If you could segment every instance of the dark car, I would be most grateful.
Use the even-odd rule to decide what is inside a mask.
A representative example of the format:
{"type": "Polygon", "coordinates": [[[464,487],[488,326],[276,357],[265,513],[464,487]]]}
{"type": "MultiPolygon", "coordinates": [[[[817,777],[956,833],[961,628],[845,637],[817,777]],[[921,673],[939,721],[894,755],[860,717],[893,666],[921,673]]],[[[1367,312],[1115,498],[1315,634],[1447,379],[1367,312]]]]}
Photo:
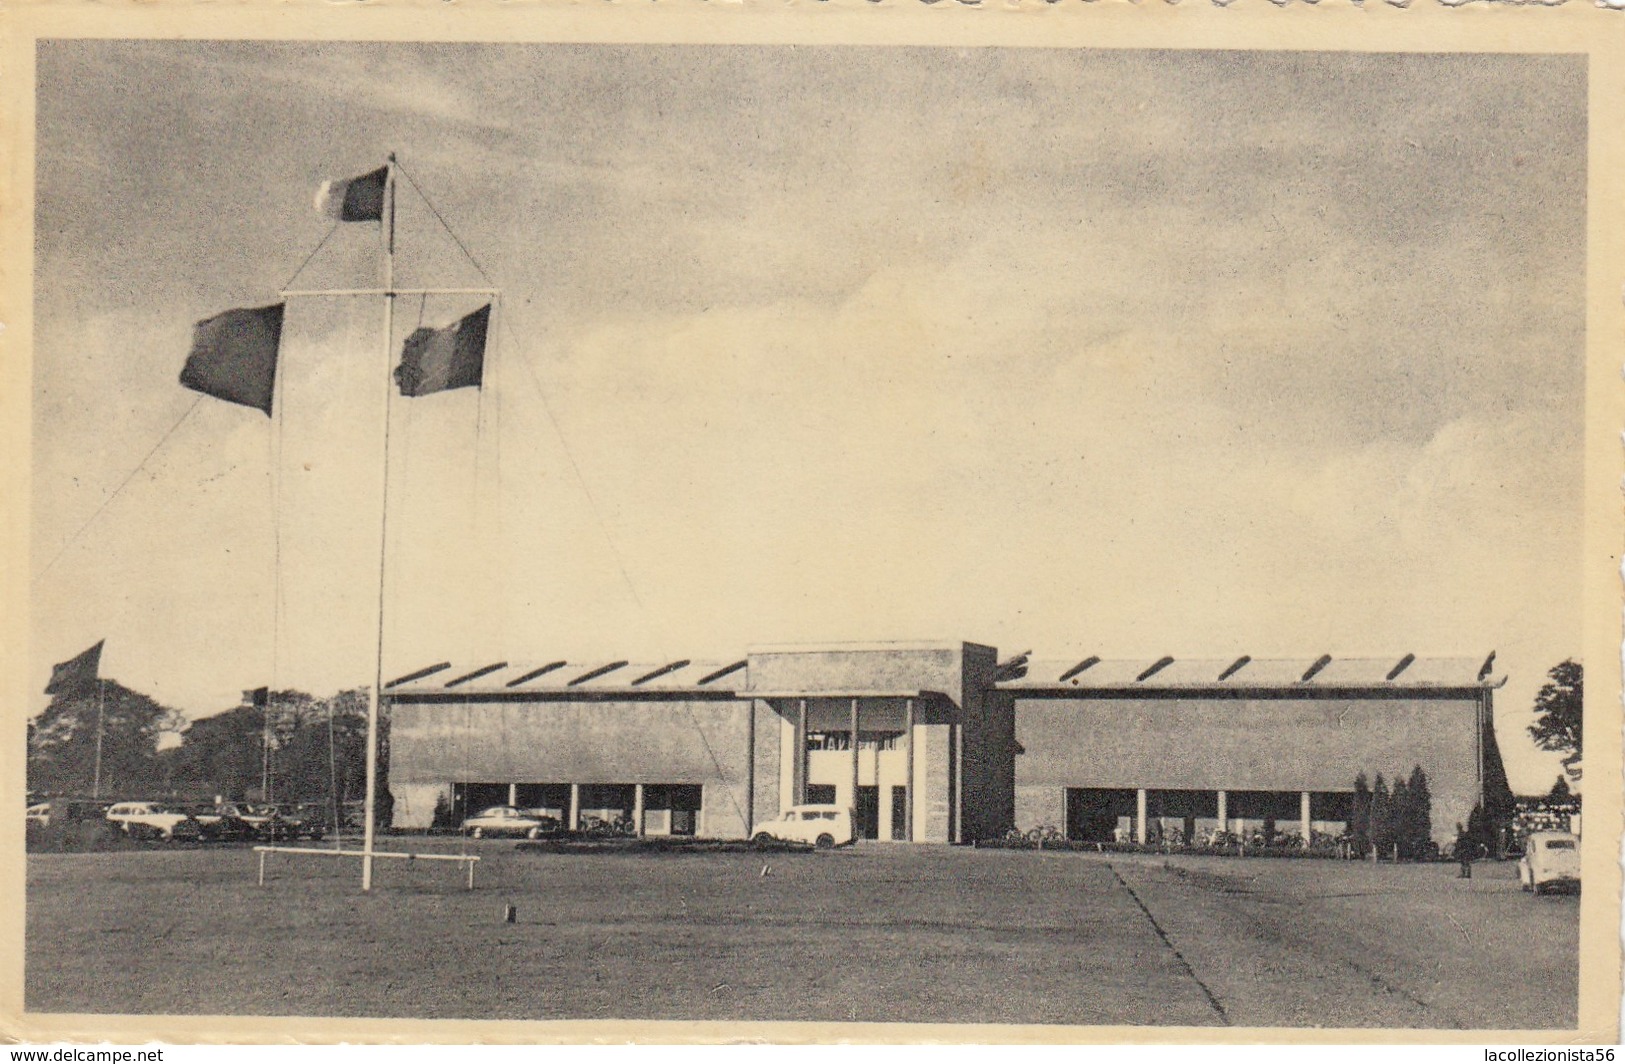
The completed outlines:
{"type": "Polygon", "coordinates": [[[284,818],[299,821],[302,826],[301,830],[305,838],[319,840],[332,832],[328,806],[317,803],[301,803],[283,811],[284,818]]]}
{"type": "Polygon", "coordinates": [[[203,841],[250,841],[260,837],[255,827],[237,815],[220,811],[216,806],[198,805],[188,809],[194,819],[198,821],[203,841]]]}
{"type": "Polygon", "coordinates": [[[251,825],[260,839],[270,841],[291,841],[303,838],[319,840],[326,836],[326,821],[310,819],[300,814],[293,806],[268,803],[227,802],[216,807],[217,813],[236,817],[251,825]]]}

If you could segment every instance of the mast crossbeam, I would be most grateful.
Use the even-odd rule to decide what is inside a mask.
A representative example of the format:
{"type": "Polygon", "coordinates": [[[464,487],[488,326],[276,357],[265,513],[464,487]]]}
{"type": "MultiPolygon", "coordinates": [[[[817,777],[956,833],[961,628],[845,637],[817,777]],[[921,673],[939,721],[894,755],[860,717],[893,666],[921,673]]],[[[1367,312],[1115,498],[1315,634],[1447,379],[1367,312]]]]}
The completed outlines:
{"type": "Polygon", "coordinates": [[[476,288],[432,288],[362,288],[283,290],[279,294],[284,298],[299,297],[402,296],[425,295],[487,295],[495,297],[500,294],[500,290],[492,287],[476,288]]]}

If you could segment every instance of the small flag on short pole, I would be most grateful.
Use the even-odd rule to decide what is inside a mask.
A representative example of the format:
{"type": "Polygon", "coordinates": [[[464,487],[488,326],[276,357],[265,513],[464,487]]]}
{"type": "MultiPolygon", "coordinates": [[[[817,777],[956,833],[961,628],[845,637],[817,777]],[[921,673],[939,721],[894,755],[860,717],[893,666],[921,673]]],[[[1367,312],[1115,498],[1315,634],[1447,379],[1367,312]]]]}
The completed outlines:
{"type": "Polygon", "coordinates": [[[491,304],[487,305],[441,329],[418,328],[406,340],[394,376],[403,396],[414,397],[462,387],[480,387],[483,376],[483,362],[491,304]]]}
{"type": "Polygon", "coordinates": [[[271,416],[280,339],[285,303],[262,307],[233,309],[198,322],[194,329],[193,345],[179,379],[184,387],[222,400],[254,408],[271,416]]]}
{"type": "Polygon", "coordinates": [[[81,693],[93,686],[99,679],[99,659],[106,640],[102,640],[73,658],[53,666],[51,677],[43,692],[48,695],[73,695],[81,693]]]}
{"type": "Polygon", "coordinates": [[[340,222],[381,221],[389,169],[385,167],[361,176],[346,180],[331,180],[323,182],[316,193],[315,202],[317,212],[340,222]]]}

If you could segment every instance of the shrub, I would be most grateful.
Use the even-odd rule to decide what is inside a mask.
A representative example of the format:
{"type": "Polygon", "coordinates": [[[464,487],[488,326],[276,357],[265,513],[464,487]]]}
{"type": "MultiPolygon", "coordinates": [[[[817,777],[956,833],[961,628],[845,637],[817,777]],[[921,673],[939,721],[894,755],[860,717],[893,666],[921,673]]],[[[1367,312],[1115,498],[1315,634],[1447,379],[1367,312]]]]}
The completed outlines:
{"type": "Polygon", "coordinates": [[[27,852],[80,853],[135,849],[142,848],[142,843],[132,839],[114,825],[104,820],[54,820],[48,825],[28,823],[26,839],[27,852]]]}

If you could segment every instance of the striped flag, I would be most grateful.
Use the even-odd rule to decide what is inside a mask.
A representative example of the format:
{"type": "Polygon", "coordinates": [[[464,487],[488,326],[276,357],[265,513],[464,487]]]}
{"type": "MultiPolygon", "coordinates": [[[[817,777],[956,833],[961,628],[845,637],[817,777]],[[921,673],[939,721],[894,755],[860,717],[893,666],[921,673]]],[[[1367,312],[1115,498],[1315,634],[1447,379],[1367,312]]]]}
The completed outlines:
{"type": "Polygon", "coordinates": [[[399,364],[393,373],[402,396],[413,397],[463,387],[480,387],[483,375],[483,361],[491,304],[486,305],[449,326],[440,329],[418,328],[406,339],[399,364]]]}
{"type": "Polygon", "coordinates": [[[315,202],[317,212],[340,222],[381,221],[389,167],[384,167],[364,175],[346,180],[331,180],[323,182],[316,193],[315,202]]]}

